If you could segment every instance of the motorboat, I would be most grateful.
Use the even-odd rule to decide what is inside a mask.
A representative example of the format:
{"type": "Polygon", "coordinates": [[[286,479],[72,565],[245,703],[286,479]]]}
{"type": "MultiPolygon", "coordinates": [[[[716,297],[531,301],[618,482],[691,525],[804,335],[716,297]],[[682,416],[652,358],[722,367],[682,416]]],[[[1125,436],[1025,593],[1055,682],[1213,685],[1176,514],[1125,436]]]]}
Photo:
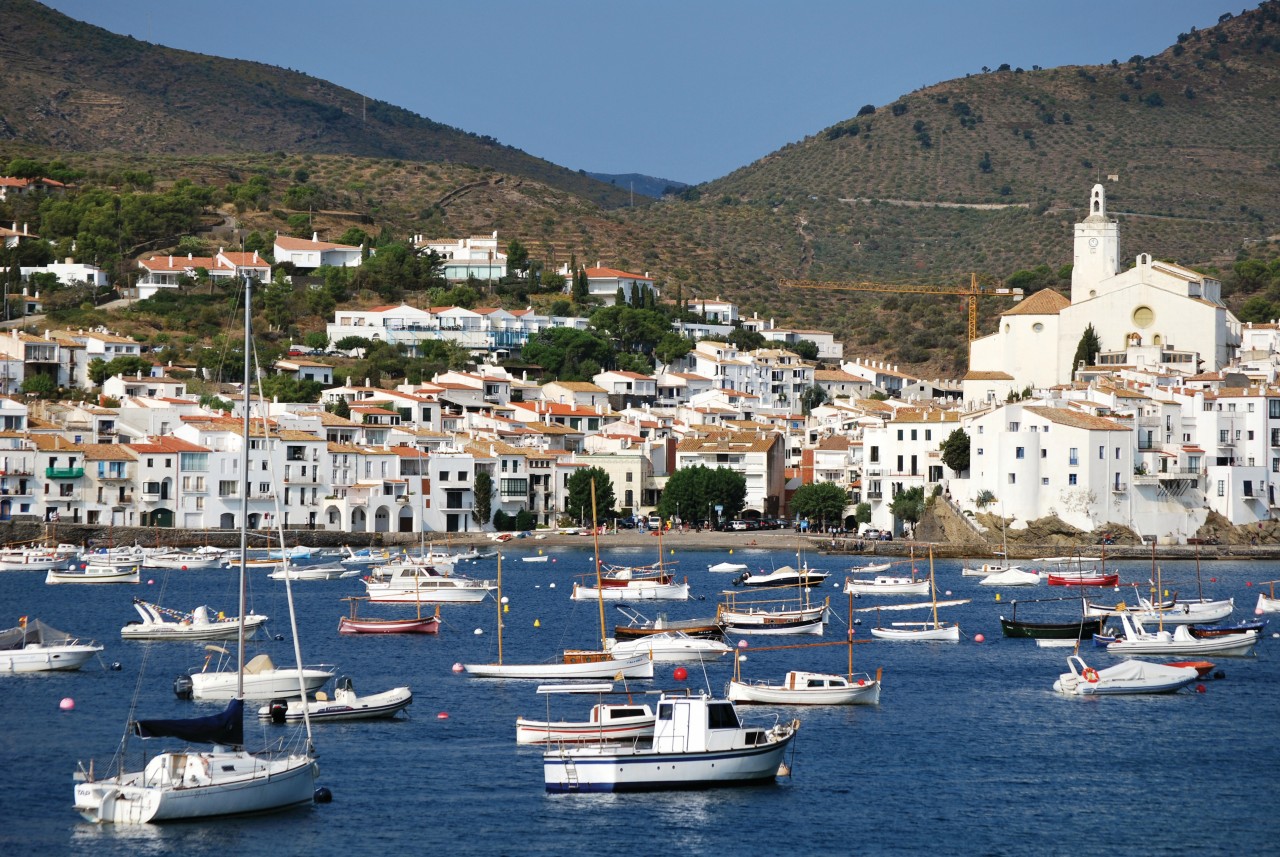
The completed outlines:
{"type": "Polygon", "coordinates": [[[1026,570],[1016,566],[1011,566],[1000,571],[988,575],[979,581],[979,585],[1012,587],[1013,586],[1027,586],[1039,584],[1042,579],[1038,573],[1026,570]]]}
{"type": "Polygon", "coordinates": [[[419,603],[418,615],[414,617],[392,618],[376,618],[357,616],[358,603],[369,601],[367,597],[349,597],[342,599],[351,602],[350,616],[340,617],[338,632],[342,634],[377,634],[438,633],[440,625],[439,607],[434,615],[422,616],[419,603]]]}
{"type": "Polygon", "coordinates": [[[1127,659],[1115,665],[1100,669],[1089,667],[1079,655],[1072,655],[1067,658],[1068,672],[1062,673],[1053,684],[1054,691],[1073,696],[1126,695],[1172,693],[1196,681],[1201,676],[1196,666],[1177,666],[1127,659]]]}
{"type": "Polygon", "coordinates": [[[878,704],[880,695],[881,683],[879,674],[874,678],[866,674],[851,676],[793,670],[788,672],[781,683],[762,681],[748,681],[737,678],[730,680],[726,695],[729,700],[738,703],[782,704],[791,705],[833,705],[878,704]]]}
{"type": "MultiPolygon", "coordinates": [[[[172,640],[195,641],[230,640],[236,639],[240,631],[241,623],[239,617],[227,617],[221,613],[213,613],[203,604],[188,613],[163,607],[157,604],[135,597],[132,604],[142,620],[130,622],[121,629],[121,637],[128,640],[172,640]]],[[[246,641],[254,636],[258,628],[268,621],[267,615],[250,614],[245,617],[243,625],[246,641]]]]}
{"type": "Polygon", "coordinates": [[[682,620],[671,620],[662,612],[652,621],[625,603],[618,603],[613,606],[630,620],[627,625],[615,625],[613,637],[618,640],[636,639],[653,634],[669,631],[680,631],[692,637],[723,639],[724,629],[715,618],[698,618],[682,620]]]}
{"type": "Polygon", "coordinates": [[[607,645],[613,657],[628,657],[647,653],[655,662],[702,662],[716,660],[732,652],[732,648],[720,640],[694,637],[679,631],[663,631],[631,640],[615,641],[607,645]]]}
{"type": "Polygon", "coordinates": [[[286,562],[280,567],[268,574],[268,578],[275,580],[282,580],[286,578],[302,581],[333,580],[359,576],[359,570],[346,567],[338,563],[328,563],[309,565],[299,565],[286,562]]]}
{"type": "Polygon", "coordinates": [[[892,567],[892,563],[888,562],[870,563],[855,567],[850,569],[851,573],[856,574],[879,574],[887,571],[892,567]]]}
{"type": "Polygon", "coordinates": [[[66,569],[50,569],[46,576],[46,584],[92,584],[125,583],[136,584],[140,582],[140,571],[138,566],[128,567],[120,567],[104,564],[89,563],[66,569]]]}
{"type": "Polygon", "coordinates": [[[653,791],[742,785],[772,781],[777,777],[787,751],[800,726],[798,719],[768,727],[742,724],[733,702],[704,695],[677,695],[664,692],[657,701],[658,715],[653,735],[624,742],[609,740],[579,745],[558,745],[543,754],[544,782],[547,792],[602,792],[653,791]]]}
{"type": "Polygon", "coordinates": [[[370,602],[391,603],[476,603],[482,601],[496,588],[492,581],[469,578],[461,575],[443,574],[433,566],[411,561],[403,561],[388,564],[374,569],[371,575],[362,579],[370,602]]]}
{"type": "Polygon", "coordinates": [[[0,572],[7,571],[47,571],[66,564],[69,558],[63,554],[43,548],[5,548],[0,551],[0,572]]]}
{"type": "Polygon", "coordinates": [[[748,566],[741,563],[723,562],[708,566],[708,571],[714,573],[738,573],[747,570],[748,566]]]}
{"type": "Polygon", "coordinates": [[[1137,598],[1137,608],[1131,607],[1122,601],[1112,606],[1091,602],[1087,603],[1086,612],[1094,616],[1116,616],[1126,613],[1136,616],[1143,622],[1154,624],[1183,625],[1212,623],[1225,618],[1233,612],[1235,602],[1232,598],[1216,600],[1179,599],[1176,592],[1173,596],[1162,601],[1155,601],[1141,596],[1137,598]]]}
{"type": "Polygon", "coordinates": [[[309,719],[314,722],[347,721],[391,718],[409,706],[413,700],[413,695],[409,687],[403,686],[379,693],[363,696],[357,695],[350,678],[344,677],[337,682],[333,698],[329,699],[323,692],[317,692],[314,699],[275,699],[258,710],[259,717],[277,723],[298,722],[302,720],[304,705],[309,719]]]}
{"type": "Polygon", "coordinates": [[[23,616],[16,627],[0,631],[0,674],[25,673],[77,670],[93,657],[103,651],[104,647],[91,641],[83,641],[72,635],[54,628],[37,619],[29,619],[23,616]]]}
{"type": "Polygon", "coordinates": [[[206,658],[202,670],[178,678],[175,682],[175,694],[182,698],[200,700],[228,700],[237,697],[238,685],[242,684],[243,699],[262,700],[313,693],[334,677],[334,670],[327,667],[277,667],[267,653],[260,654],[245,663],[242,680],[238,675],[230,651],[217,645],[206,645],[206,658]]]}
{"type": "Polygon", "coordinates": [[[1202,638],[1215,637],[1248,631],[1257,631],[1261,633],[1268,623],[1266,619],[1255,619],[1253,620],[1243,620],[1230,624],[1194,624],[1189,626],[1192,636],[1202,638]]]}
{"type": "Polygon", "coordinates": [[[828,572],[810,569],[805,565],[798,569],[788,566],[782,566],[769,572],[753,573],[746,570],[733,580],[733,584],[751,588],[802,587],[817,587],[822,585],[829,576],[828,572]]]}
{"type": "Polygon", "coordinates": [[[108,566],[120,568],[141,567],[147,558],[147,553],[145,549],[137,545],[121,546],[81,552],[80,559],[86,563],[98,566],[108,566]]]}
{"type": "Polygon", "coordinates": [[[1248,656],[1260,639],[1260,631],[1251,630],[1203,638],[1195,637],[1186,624],[1175,625],[1172,632],[1161,629],[1155,632],[1148,632],[1139,617],[1127,612],[1121,612],[1118,616],[1122,626],[1122,636],[1107,644],[1107,652],[1123,654],[1158,655],[1180,656],[1188,655],[1248,656]]]}
{"type": "Polygon", "coordinates": [[[844,590],[846,594],[874,595],[929,594],[929,580],[911,577],[884,575],[877,575],[871,578],[859,577],[850,577],[846,579],[844,590]]]}
{"type": "Polygon", "coordinates": [[[348,566],[370,565],[389,562],[392,558],[390,551],[386,549],[363,548],[355,552],[349,547],[344,547],[346,555],[338,562],[348,566]]]}
{"type": "Polygon", "coordinates": [[[587,721],[551,720],[549,703],[546,720],[518,717],[516,723],[516,743],[522,745],[617,741],[623,741],[652,735],[656,721],[656,715],[650,705],[634,703],[630,698],[625,702],[605,702],[602,697],[614,693],[614,684],[608,683],[587,685],[539,685],[536,693],[546,695],[566,693],[597,693],[601,700],[591,707],[587,721]]]}
{"type": "MultiPolygon", "coordinates": [[[[274,746],[251,752],[245,747],[243,717],[245,693],[233,683],[226,709],[210,717],[160,720],[130,720],[111,769],[105,776],[82,763],[75,775],[74,808],[84,819],[96,823],[136,824],[260,813],[308,804],[314,800],[318,771],[309,723],[296,746],[274,741],[274,746]],[[142,738],[173,738],[187,744],[182,750],[145,755],[140,767],[129,769],[128,738],[134,732],[142,738]],[[191,744],[212,745],[211,749],[191,749],[191,744]]],[[[253,362],[246,358],[243,383],[245,424],[239,471],[241,475],[240,558],[246,556],[249,494],[249,415],[253,387],[249,380],[253,362]]],[[[246,277],[244,284],[244,355],[252,355],[252,279],[246,277]]],[[[242,565],[239,580],[240,604],[246,602],[247,576],[242,565]]],[[[295,692],[303,681],[302,669],[293,670],[295,692]]],[[[210,827],[206,836],[216,838],[218,829],[210,827]]],[[[295,635],[295,654],[299,651],[295,635]]]]}

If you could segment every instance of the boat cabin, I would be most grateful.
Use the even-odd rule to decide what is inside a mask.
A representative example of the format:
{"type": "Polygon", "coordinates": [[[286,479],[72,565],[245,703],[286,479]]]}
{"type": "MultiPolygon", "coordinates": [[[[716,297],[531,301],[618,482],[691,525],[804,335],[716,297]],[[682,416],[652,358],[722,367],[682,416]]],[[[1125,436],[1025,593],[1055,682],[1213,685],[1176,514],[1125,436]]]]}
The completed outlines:
{"type": "Polygon", "coordinates": [[[846,677],[829,674],[823,674],[800,671],[788,671],[785,680],[785,687],[790,690],[829,688],[844,688],[849,686],[849,682],[846,677]]]}
{"type": "Polygon", "coordinates": [[[706,696],[668,696],[664,694],[660,699],[652,743],[654,752],[686,753],[691,752],[723,751],[743,746],[742,738],[748,746],[767,743],[766,730],[748,730],[744,737],[734,704],[726,700],[714,700],[706,696]]]}

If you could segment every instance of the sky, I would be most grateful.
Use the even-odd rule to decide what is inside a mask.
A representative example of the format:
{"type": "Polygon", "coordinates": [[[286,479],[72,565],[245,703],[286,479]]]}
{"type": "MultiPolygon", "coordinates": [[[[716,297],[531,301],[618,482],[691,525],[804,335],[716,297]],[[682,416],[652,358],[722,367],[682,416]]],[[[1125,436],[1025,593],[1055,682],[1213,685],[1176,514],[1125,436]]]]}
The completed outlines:
{"type": "Polygon", "coordinates": [[[1182,32],[1216,25],[1219,15],[1257,6],[1227,5],[1227,0],[674,0],[363,0],[218,0],[43,0],[68,16],[148,42],[223,57],[258,61],[307,73],[468,132],[484,135],[574,170],[611,174],[638,173],[693,184],[715,179],[856,114],[863,105],[885,106],[911,91],[1006,63],[1018,67],[1099,64],[1160,53],[1182,32]]]}

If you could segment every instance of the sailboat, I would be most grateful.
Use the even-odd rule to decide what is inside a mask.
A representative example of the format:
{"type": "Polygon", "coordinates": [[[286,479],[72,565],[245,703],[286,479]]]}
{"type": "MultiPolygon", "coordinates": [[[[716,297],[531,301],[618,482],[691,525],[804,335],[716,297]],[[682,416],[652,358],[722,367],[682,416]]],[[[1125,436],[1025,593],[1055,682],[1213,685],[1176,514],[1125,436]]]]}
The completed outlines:
{"type": "Polygon", "coordinates": [[[849,597],[850,616],[846,640],[815,643],[757,648],[752,651],[766,651],[832,645],[846,645],[848,650],[847,674],[842,675],[796,670],[788,671],[781,684],[764,681],[744,681],[741,676],[741,662],[746,659],[741,654],[735,657],[734,674],[727,687],[726,698],[736,703],[825,705],[879,704],[882,670],[878,668],[874,679],[867,674],[854,674],[853,669],[853,657],[852,592],[849,597]]]}
{"type": "MultiPolygon", "coordinates": [[[[463,664],[463,670],[471,676],[487,678],[530,679],[612,679],[619,676],[626,678],[652,678],[654,673],[652,659],[647,652],[617,659],[608,651],[603,598],[598,597],[601,648],[597,650],[565,650],[560,661],[535,664],[508,664],[503,662],[503,606],[501,592],[502,554],[499,550],[498,557],[497,589],[498,621],[497,626],[498,662],[493,664],[463,664]]],[[[596,522],[594,479],[591,484],[592,514],[595,550],[594,559],[597,577],[597,588],[602,588],[600,581],[599,528],[596,522]]]]}
{"type": "Polygon", "coordinates": [[[656,564],[647,566],[610,566],[605,572],[597,562],[596,586],[581,582],[574,582],[571,600],[582,601],[602,599],[611,600],[687,600],[689,596],[689,586],[687,580],[678,584],[664,562],[662,532],[658,529],[658,560],[656,564]]]}
{"type": "MultiPolygon", "coordinates": [[[[305,720],[305,746],[252,752],[245,749],[243,720],[244,696],[242,683],[224,711],[208,717],[173,720],[131,720],[114,760],[115,773],[101,780],[94,777],[92,762],[75,774],[74,807],[85,819],[98,823],[137,824],[174,820],[206,818],[278,810],[312,802],[318,773],[309,720],[305,720]],[[138,770],[125,771],[126,753],[130,731],[142,738],[176,738],[189,744],[212,745],[211,749],[185,749],[157,754],[138,770]]],[[[249,439],[251,383],[251,280],[245,278],[244,445],[242,455],[242,491],[240,525],[240,547],[238,673],[244,675],[244,618],[247,612],[246,572],[249,481],[249,439]]],[[[291,584],[285,581],[292,622],[294,618],[291,584]]],[[[295,655],[301,664],[295,621],[293,631],[295,655]]]]}
{"type": "MultiPolygon", "coordinates": [[[[932,608],[932,619],[921,622],[894,622],[888,627],[873,627],[870,632],[875,638],[900,641],[940,641],[959,642],[960,630],[958,624],[939,621],[937,611],[938,605],[932,547],[930,547],[929,557],[931,602],[915,606],[932,608]]],[[[965,603],[964,599],[950,603],[965,603]]]]}

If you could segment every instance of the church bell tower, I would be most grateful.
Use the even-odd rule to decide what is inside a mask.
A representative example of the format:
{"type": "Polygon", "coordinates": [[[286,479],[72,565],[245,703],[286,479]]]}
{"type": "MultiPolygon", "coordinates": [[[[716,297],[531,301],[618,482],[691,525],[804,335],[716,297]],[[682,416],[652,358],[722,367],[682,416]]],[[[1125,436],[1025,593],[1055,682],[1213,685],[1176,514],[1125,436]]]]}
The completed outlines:
{"type": "Polygon", "coordinates": [[[1071,303],[1075,304],[1096,296],[1099,283],[1119,273],[1120,248],[1118,224],[1106,215],[1105,188],[1100,184],[1095,184],[1091,192],[1088,217],[1075,225],[1074,258],[1071,288],[1071,303]]]}

